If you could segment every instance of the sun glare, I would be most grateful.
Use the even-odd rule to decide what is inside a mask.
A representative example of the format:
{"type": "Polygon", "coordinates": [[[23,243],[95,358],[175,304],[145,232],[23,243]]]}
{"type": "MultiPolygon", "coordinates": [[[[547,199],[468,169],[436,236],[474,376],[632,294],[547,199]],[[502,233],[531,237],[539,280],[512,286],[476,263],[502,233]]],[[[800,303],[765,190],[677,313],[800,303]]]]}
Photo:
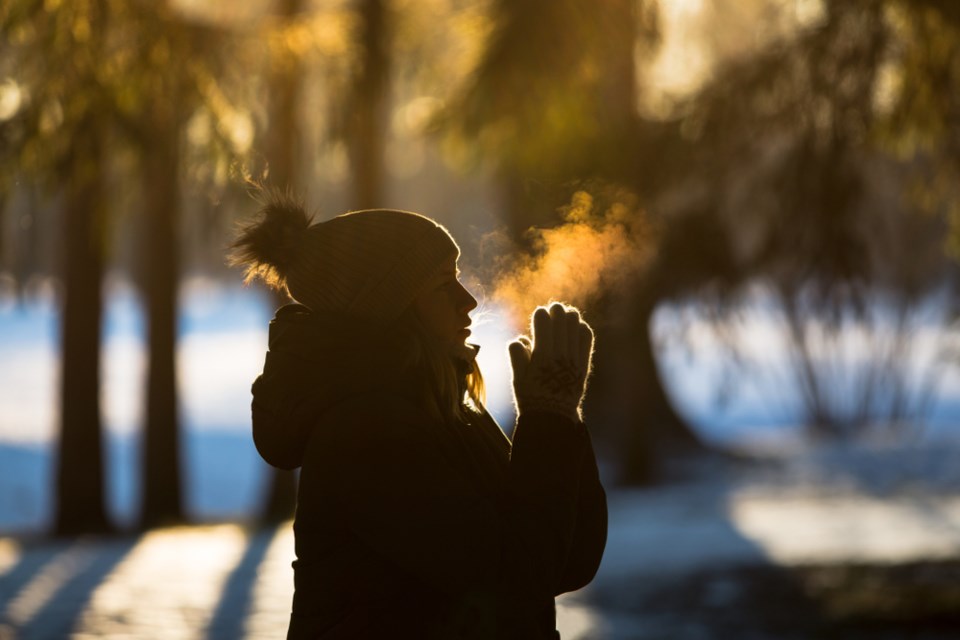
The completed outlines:
{"type": "Polygon", "coordinates": [[[659,3],[662,35],[660,46],[652,61],[641,58],[642,50],[638,48],[637,68],[643,77],[641,81],[646,90],[642,94],[644,101],[642,108],[663,118],[668,115],[672,101],[688,94],[700,86],[707,76],[710,66],[710,57],[701,30],[704,11],[703,0],[673,0],[659,3]]]}
{"type": "Polygon", "coordinates": [[[0,122],[8,120],[17,114],[23,102],[24,95],[20,86],[13,80],[9,78],[0,83],[0,122]]]}
{"type": "Polygon", "coordinates": [[[289,621],[289,605],[293,597],[293,583],[290,572],[290,562],[295,557],[293,528],[288,525],[278,529],[270,542],[263,560],[257,572],[257,580],[253,590],[250,610],[244,625],[244,638],[267,638],[275,636],[277,629],[283,629],[289,621]]]}
{"type": "Polygon", "coordinates": [[[114,626],[135,637],[194,637],[195,630],[205,628],[221,596],[224,583],[242,555],[249,538],[241,527],[234,525],[218,525],[207,527],[179,527],[159,530],[146,534],[96,590],[80,623],[81,629],[109,630],[114,626]]]}
{"type": "Polygon", "coordinates": [[[12,540],[0,538],[0,576],[2,576],[11,570],[17,563],[20,560],[21,554],[19,545],[12,540]]]}
{"type": "Polygon", "coordinates": [[[243,2],[226,2],[222,0],[173,0],[170,4],[174,10],[195,20],[223,25],[248,23],[261,18],[270,11],[271,4],[270,0],[247,0],[243,2]]]}
{"type": "Polygon", "coordinates": [[[590,607],[577,604],[576,602],[562,596],[556,605],[557,630],[561,632],[562,637],[572,640],[585,640],[594,636],[601,626],[601,622],[590,607]]]}
{"type": "Polygon", "coordinates": [[[732,520],[741,534],[762,549],[768,557],[782,565],[844,561],[849,562],[914,562],[936,556],[951,557],[957,553],[956,531],[960,521],[960,501],[954,498],[935,505],[931,503],[918,506],[914,498],[879,498],[872,496],[837,496],[814,499],[799,497],[789,498],[742,495],[734,499],[730,507],[732,520]]]}
{"type": "Polygon", "coordinates": [[[24,587],[7,604],[2,617],[20,628],[28,624],[64,587],[72,579],[88,567],[93,560],[94,553],[89,542],[78,541],[56,555],[42,567],[24,587]]]}
{"type": "MultiPolygon", "coordinates": [[[[224,602],[236,607],[229,583],[238,572],[253,571],[248,578],[254,584],[248,608],[229,610],[229,617],[240,616],[241,620],[227,624],[239,634],[228,637],[259,638],[272,636],[287,624],[293,589],[289,571],[294,554],[293,531],[288,523],[272,531],[251,532],[233,524],[205,526],[183,526],[151,531],[135,541],[82,539],[69,544],[57,544],[27,582],[0,604],[0,635],[12,629],[26,637],[49,634],[48,616],[61,616],[64,610],[82,603],[69,636],[73,638],[113,637],[148,638],[189,638],[212,637],[224,629],[207,629],[212,624],[225,624],[216,616],[223,612],[224,602]],[[249,557],[256,548],[266,548],[263,557],[251,565],[249,557]]],[[[0,538],[0,577],[30,561],[14,541],[0,538]]]]}
{"type": "Polygon", "coordinates": [[[816,26],[825,16],[824,0],[715,0],[709,3],[704,0],[659,0],[660,41],[651,58],[649,50],[641,46],[637,47],[636,64],[639,84],[643,89],[640,93],[640,109],[650,117],[665,118],[673,116],[675,104],[700,89],[721,62],[750,54],[776,40],[790,37],[799,31],[816,26]]]}

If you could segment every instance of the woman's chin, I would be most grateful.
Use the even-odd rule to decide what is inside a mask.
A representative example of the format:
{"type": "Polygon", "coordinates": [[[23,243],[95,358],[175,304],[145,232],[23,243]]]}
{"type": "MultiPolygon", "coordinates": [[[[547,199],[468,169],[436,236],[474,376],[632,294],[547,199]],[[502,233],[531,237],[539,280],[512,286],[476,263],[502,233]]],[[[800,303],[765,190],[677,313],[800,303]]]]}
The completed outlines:
{"type": "Polygon", "coordinates": [[[476,354],[476,348],[472,346],[468,345],[464,342],[456,341],[451,348],[451,353],[455,358],[466,361],[472,361],[476,354]]]}

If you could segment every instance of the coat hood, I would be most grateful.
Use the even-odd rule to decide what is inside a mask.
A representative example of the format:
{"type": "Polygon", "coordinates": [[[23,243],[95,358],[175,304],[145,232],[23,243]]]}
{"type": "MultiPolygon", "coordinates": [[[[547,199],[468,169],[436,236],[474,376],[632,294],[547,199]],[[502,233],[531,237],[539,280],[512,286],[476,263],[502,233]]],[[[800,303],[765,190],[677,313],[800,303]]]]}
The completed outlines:
{"type": "Polygon", "coordinates": [[[269,346],[262,374],[253,383],[252,417],[254,442],[261,456],[272,466],[290,470],[300,466],[309,435],[320,416],[335,404],[351,396],[389,387],[393,390],[405,386],[400,366],[410,358],[404,356],[404,349],[409,350],[409,342],[394,331],[348,319],[313,313],[306,306],[291,304],[279,309],[269,327],[269,346]]]}

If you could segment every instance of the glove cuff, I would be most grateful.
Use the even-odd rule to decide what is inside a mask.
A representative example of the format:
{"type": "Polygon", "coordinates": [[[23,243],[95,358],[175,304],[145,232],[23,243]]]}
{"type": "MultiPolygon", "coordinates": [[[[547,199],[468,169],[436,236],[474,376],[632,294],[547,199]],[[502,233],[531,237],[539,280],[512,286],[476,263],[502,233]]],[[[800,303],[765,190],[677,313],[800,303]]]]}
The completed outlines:
{"type": "Polygon", "coordinates": [[[582,422],[582,415],[580,406],[571,406],[556,397],[547,395],[532,395],[524,398],[523,401],[517,400],[518,410],[518,414],[531,413],[548,413],[558,415],[577,423],[582,422]]]}

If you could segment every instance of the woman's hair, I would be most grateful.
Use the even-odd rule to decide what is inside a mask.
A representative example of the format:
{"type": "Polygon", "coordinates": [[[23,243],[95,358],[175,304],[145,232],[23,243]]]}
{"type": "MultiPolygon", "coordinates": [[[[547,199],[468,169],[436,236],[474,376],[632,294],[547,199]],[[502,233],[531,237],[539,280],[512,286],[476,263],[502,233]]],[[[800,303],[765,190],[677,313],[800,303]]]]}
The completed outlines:
{"type": "Polygon", "coordinates": [[[458,367],[447,346],[428,333],[411,307],[400,318],[397,329],[409,340],[411,347],[408,360],[400,370],[415,371],[422,384],[419,395],[427,411],[436,418],[446,422],[467,422],[471,413],[485,414],[485,385],[478,365],[473,358],[458,367]]]}

